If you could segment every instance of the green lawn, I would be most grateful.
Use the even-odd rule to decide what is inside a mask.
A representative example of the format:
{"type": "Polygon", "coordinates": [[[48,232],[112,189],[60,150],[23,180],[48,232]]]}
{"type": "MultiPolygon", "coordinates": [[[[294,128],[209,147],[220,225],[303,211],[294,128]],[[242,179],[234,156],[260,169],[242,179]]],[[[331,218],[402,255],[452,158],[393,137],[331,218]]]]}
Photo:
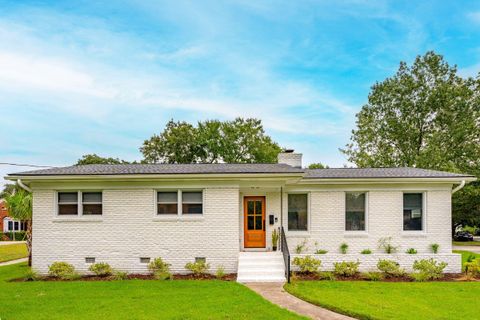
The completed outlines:
{"type": "Polygon", "coordinates": [[[26,263],[0,267],[0,320],[15,319],[304,319],[272,304],[244,286],[234,282],[216,281],[192,281],[186,280],[170,281],[134,280],[103,282],[86,281],[64,282],[6,282],[6,280],[20,277],[28,271],[26,263]]]}
{"type": "Polygon", "coordinates": [[[457,241],[453,241],[452,244],[458,246],[480,246],[480,241],[471,241],[465,242],[457,241]]]}
{"type": "Polygon", "coordinates": [[[457,282],[427,282],[423,283],[397,282],[336,281],[301,281],[294,284],[285,285],[286,290],[302,299],[338,312],[363,319],[473,319],[479,319],[478,298],[480,294],[480,283],[476,282],[461,283],[457,282]]]}
{"type": "Polygon", "coordinates": [[[18,259],[23,258],[28,256],[27,248],[25,244],[23,243],[18,243],[20,244],[1,245],[0,248],[0,262],[4,262],[18,259]]]}
{"type": "Polygon", "coordinates": [[[480,258],[480,254],[471,252],[469,251],[457,250],[453,250],[453,253],[458,253],[462,255],[462,269],[464,269],[464,265],[467,261],[468,257],[472,255],[476,257],[476,258],[480,258]]]}

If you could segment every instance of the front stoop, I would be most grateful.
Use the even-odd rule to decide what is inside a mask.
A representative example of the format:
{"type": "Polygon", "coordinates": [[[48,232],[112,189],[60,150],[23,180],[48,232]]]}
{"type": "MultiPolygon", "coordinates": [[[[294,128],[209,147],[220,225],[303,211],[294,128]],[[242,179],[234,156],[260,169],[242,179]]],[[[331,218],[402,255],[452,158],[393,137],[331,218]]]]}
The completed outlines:
{"type": "Polygon", "coordinates": [[[286,282],[284,260],[281,252],[240,252],[239,255],[237,277],[237,281],[242,283],[253,282],[286,282]]]}

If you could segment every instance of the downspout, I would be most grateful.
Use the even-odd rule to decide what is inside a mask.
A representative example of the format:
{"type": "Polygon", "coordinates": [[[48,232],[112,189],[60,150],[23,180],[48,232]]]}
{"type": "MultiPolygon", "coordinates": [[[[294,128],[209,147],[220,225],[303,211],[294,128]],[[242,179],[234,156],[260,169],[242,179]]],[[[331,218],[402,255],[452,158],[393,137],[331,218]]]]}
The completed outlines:
{"type": "Polygon", "coordinates": [[[451,193],[453,194],[458,191],[462,189],[465,186],[466,182],[465,180],[462,180],[459,186],[455,187],[452,191],[451,193]]]}
{"type": "Polygon", "coordinates": [[[17,184],[23,189],[29,192],[32,192],[31,188],[30,188],[24,184],[21,180],[22,179],[17,179],[17,184]]]}

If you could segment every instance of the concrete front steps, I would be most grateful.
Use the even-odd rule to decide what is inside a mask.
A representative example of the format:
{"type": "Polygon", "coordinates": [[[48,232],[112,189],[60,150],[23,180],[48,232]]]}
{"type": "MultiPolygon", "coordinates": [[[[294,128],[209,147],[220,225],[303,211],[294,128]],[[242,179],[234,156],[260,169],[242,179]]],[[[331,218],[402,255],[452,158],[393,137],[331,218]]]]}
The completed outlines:
{"type": "Polygon", "coordinates": [[[286,282],[285,273],[285,269],[283,257],[281,252],[240,252],[239,255],[237,277],[237,281],[242,283],[253,282],[286,282]]]}

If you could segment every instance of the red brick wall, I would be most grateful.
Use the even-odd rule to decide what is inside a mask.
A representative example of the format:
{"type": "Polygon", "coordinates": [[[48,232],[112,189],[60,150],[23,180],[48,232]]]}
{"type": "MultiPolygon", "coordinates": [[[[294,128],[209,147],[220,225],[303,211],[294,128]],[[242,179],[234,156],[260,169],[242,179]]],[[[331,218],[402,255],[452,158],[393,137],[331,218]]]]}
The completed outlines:
{"type": "Polygon", "coordinates": [[[8,216],[8,212],[4,203],[3,200],[0,200],[0,232],[3,232],[3,221],[6,216],[8,216]]]}

